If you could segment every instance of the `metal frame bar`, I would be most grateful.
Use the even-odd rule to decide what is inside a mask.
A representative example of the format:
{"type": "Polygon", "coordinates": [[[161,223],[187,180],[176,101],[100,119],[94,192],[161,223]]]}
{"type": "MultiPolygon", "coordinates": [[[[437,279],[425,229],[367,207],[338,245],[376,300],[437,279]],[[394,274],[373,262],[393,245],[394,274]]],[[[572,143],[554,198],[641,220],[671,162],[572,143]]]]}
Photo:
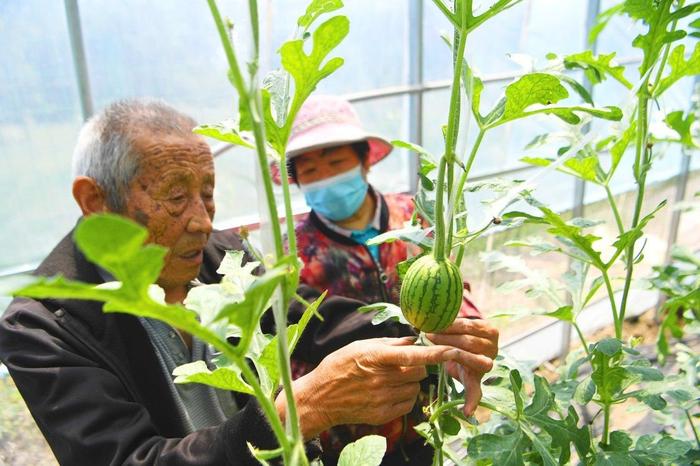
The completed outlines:
{"type": "MultiPolygon", "coordinates": [[[[407,33],[409,53],[408,58],[408,80],[409,85],[423,86],[423,0],[411,0],[409,6],[407,33]]],[[[416,93],[408,94],[408,134],[409,140],[422,146],[423,102],[423,91],[416,93]]],[[[418,168],[419,162],[417,154],[411,153],[409,161],[409,192],[416,193],[418,185],[418,168]]]]}
{"type": "Polygon", "coordinates": [[[64,0],[65,11],[76,80],[78,88],[82,115],[83,120],[87,120],[94,112],[94,109],[89,76],[83,38],[78,4],[78,0],[64,0]]]}

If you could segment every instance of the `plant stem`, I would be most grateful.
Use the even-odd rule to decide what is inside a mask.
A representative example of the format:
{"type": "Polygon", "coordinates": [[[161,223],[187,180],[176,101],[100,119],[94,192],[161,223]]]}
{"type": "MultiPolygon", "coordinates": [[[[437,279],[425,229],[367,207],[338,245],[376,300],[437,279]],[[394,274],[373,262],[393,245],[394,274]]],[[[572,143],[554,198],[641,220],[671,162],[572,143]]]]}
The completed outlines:
{"type": "Polygon", "coordinates": [[[699,449],[700,447],[700,437],[690,414],[688,410],[684,410],[685,412],[686,417],[690,425],[693,432],[694,437],[698,446],[699,449]]]}
{"type": "Polygon", "coordinates": [[[616,331],[616,337],[621,339],[621,332],[619,336],[617,332],[618,327],[618,323],[619,317],[616,304],[614,291],[611,284],[609,276],[607,270],[601,270],[603,279],[607,289],[608,297],[610,302],[613,315],[614,324],[616,331]]]}
{"type": "Polygon", "coordinates": [[[580,328],[576,322],[572,322],[572,325],[575,329],[578,335],[582,345],[587,355],[588,360],[592,362],[592,356],[589,349],[588,344],[580,328]]]}
{"type": "MultiPolygon", "coordinates": [[[[234,49],[214,0],[207,0],[225,50],[234,84],[238,91],[241,101],[250,114],[259,166],[261,171],[274,242],[276,263],[284,257],[284,248],[267,156],[262,100],[257,84],[257,64],[259,48],[259,32],[256,0],[249,0],[251,24],[254,37],[256,66],[251,68],[250,92],[246,91],[244,81],[236,57],[234,49]]],[[[303,441],[292,388],[290,360],[286,329],[286,311],[289,297],[286,281],[277,295],[278,299],[273,307],[278,339],[279,369],[287,403],[287,424],[290,428],[292,439],[291,447],[275,407],[262,390],[253,371],[242,358],[235,359],[248,383],[252,386],[263,409],[270,421],[276,436],[284,452],[285,463],[295,463],[299,460],[297,454],[303,441]]],[[[291,241],[296,251],[292,221],[288,182],[286,175],[286,165],[281,168],[283,176],[282,182],[285,189],[285,202],[288,230],[291,229],[291,241]]],[[[306,457],[302,454],[300,460],[302,464],[306,463],[306,457]]]]}
{"type": "Polygon", "coordinates": [[[610,404],[604,404],[603,408],[604,416],[604,427],[602,436],[601,441],[603,445],[608,445],[609,437],[609,432],[610,410],[610,404]]]}
{"type": "MultiPolygon", "coordinates": [[[[445,394],[445,372],[444,363],[439,364],[438,385],[434,410],[430,418],[432,420],[436,411],[441,411],[445,394]]],[[[443,434],[439,425],[439,415],[433,424],[434,431],[437,435],[435,437],[436,444],[434,445],[435,449],[435,453],[433,459],[433,464],[437,466],[443,466],[443,458],[442,447],[444,440],[443,434]]]]}
{"type": "Polygon", "coordinates": [[[605,187],[608,200],[613,212],[618,230],[619,234],[624,234],[624,228],[620,214],[617,205],[616,201],[608,184],[606,184],[605,187]]]}
{"type": "Polygon", "coordinates": [[[454,400],[445,402],[433,411],[429,419],[430,424],[438,421],[440,415],[444,412],[455,407],[457,407],[464,404],[464,400],[454,400]]]}
{"type": "MultiPolygon", "coordinates": [[[[637,121],[637,137],[634,170],[638,188],[631,229],[637,228],[641,214],[645,191],[646,175],[649,168],[650,157],[646,155],[648,152],[646,148],[648,124],[648,98],[645,93],[647,90],[643,89],[639,97],[637,121]]],[[[628,247],[626,253],[626,275],[622,298],[616,328],[616,338],[622,338],[622,323],[624,320],[629,293],[631,286],[634,264],[634,247],[637,240],[633,240],[628,247]]]]}
{"type": "Polygon", "coordinates": [[[435,218],[435,246],[433,252],[434,256],[437,261],[442,261],[445,257],[445,229],[443,201],[444,195],[444,183],[446,163],[445,156],[439,161],[438,175],[436,187],[435,218]]]}
{"type": "Polygon", "coordinates": [[[461,108],[461,88],[460,84],[467,38],[466,26],[467,12],[467,6],[461,1],[457,1],[454,8],[455,16],[459,18],[460,26],[454,29],[455,48],[453,50],[453,75],[447,126],[445,137],[445,151],[443,157],[447,162],[446,172],[447,178],[448,210],[448,219],[446,223],[446,241],[445,245],[446,255],[450,255],[452,247],[453,225],[452,209],[453,205],[452,191],[454,179],[454,166],[456,158],[455,153],[459,131],[461,108]]]}

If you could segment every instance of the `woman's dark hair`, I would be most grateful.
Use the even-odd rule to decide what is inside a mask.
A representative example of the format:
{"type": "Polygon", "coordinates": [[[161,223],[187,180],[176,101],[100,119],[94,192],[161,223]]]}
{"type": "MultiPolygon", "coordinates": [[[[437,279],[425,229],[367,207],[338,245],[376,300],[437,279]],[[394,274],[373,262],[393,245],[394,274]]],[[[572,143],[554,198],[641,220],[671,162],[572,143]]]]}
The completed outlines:
{"type": "MultiPolygon", "coordinates": [[[[357,155],[361,163],[364,163],[368,155],[369,151],[369,143],[366,141],[358,141],[360,142],[351,143],[350,145],[353,150],[357,155]]],[[[287,160],[288,173],[289,177],[293,182],[298,184],[298,179],[297,181],[295,162],[294,164],[295,157],[287,160]]]]}

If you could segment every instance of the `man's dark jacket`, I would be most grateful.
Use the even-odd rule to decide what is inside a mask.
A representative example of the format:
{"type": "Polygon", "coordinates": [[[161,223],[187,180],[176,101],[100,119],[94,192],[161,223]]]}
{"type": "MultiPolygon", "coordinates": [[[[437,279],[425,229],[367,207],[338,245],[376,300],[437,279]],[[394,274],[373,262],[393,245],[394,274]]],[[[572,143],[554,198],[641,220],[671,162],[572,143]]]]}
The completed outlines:
{"type": "MultiPolygon", "coordinates": [[[[276,448],[276,440],[255,399],[249,398],[240,411],[222,424],[187,434],[180,418],[166,378],[146,332],[136,317],[117,313],[102,313],[102,303],[91,301],[16,298],[10,305],[0,321],[0,359],[4,362],[59,462],[68,465],[142,465],[151,464],[186,465],[237,465],[258,464],[249,453],[247,442],[261,449],[276,448]]],[[[401,330],[394,326],[371,326],[368,316],[354,312],[360,302],[342,298],[328,298],[320,308],[324,323],[314,318],[295,351],[295,357],[316,364],[329,353],[357,339],[398,335],[401,330]]],[[[92,283],[103,282],[97,270],[76,247],[71,233],[62,240],[37,269],[36,274],[46,276],[62,275],[69,279],[92,283]]],[[[221,278],[216,272],[225,250],[243,250],[240,238],[232,233],[214,232],[207,245],[199,279],[204,283],[218,283],[221,278]]],[[[289,322],[298,320],[303,309],[291,308],[289,322]]],[[[299,293],[312,300],[318,293],[302,288],[299,293]]]]}

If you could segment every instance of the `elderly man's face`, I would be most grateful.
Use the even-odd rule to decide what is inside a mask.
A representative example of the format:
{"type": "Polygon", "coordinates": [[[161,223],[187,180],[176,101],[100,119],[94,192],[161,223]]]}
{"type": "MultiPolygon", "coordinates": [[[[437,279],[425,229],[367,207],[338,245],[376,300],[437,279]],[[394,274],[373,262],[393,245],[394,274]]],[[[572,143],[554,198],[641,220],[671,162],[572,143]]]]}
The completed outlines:
{"type": "Polygon", "coordinates": [[[211,233],[215,207],[213,196],[215,180],[213,158],[208,146],[202,138],[196,135],[181,137],[153,134],[143,134],[137,141],[137,147],[143,155],[137,174],[130,184],[127,199],[127,215],[146,227],[149,232],[149,241],[170,248],[158,282],[166,290],[186,285],[197,276],[203,259],[203,250],[211,233]]]}

